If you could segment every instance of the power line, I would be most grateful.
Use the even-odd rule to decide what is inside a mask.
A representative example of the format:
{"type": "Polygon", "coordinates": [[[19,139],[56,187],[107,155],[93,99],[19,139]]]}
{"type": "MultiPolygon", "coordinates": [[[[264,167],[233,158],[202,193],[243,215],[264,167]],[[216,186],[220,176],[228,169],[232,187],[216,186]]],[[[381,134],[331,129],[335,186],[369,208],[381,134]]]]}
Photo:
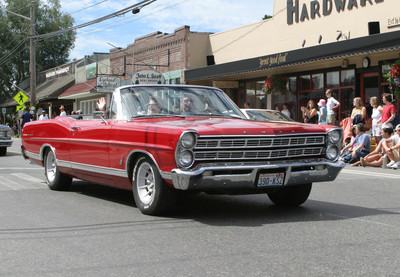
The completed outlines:
{"type": "Polygon", "coordinates": [[[59,34],[78,29],[86,27],[112,18],[118,16],[123,15],[129,12],[134,10],[136,8],[140,9],[158,0],[145,0],[141,2],[136,4],[135,4],[123,9],[103,17],[93,20],[89,22],[85,23],[65,29],[52,32],[45,34],[27,37],[30,39],[34,39],[51,37],[59,34]]]}
{"type": "Polygon", "coordinates": [[[103,1],[93,4],[85,8],[69,13],[67,13],[71,15],[73,14],[83,11],[98,5],[108,1],[109,0],[103,0],[103,1]]]}

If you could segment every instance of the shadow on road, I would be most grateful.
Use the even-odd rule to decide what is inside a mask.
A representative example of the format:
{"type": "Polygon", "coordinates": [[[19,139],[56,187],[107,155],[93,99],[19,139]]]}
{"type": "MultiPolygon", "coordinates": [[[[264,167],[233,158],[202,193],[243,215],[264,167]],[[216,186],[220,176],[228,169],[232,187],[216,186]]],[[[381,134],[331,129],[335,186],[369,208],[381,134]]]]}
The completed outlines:
{"type": "MultiPolygon", "coordinates": [[[[163,217],[165,219],[169,218],[179,220],[181,219],[197,221],[207,225],[224,226],[258,226],[277,223],[290,222],[329,221],[353,218],[367,217],[377,215],[400,214],[383,209],[379,209],[319,201],[310,199],[304,205],[297,207],[279,207],[273,204],[265,194],[257,195],[243,195],[239,196],[217,195],[208,195],[204,193],[192,194],[194,193],[183,193],[180,196],[174,212],[163,217]]],[[[81,181],[74,181],[71,191],[79,194],[97,198],[128,206],[135,207],[133,197],[131,192],[88,183],[81,181]]],[[[159,217],[149,217],[155,220],[159,217]]]]}

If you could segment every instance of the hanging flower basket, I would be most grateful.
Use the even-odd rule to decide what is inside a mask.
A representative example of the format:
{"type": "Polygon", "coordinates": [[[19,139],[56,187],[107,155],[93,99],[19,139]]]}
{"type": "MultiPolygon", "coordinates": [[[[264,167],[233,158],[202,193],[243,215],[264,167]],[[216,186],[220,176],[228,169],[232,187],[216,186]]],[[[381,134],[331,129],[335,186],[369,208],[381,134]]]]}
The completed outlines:
{"type": "Polygon", "coordinates": [[[287,86],[286,88],[288,79],[285,77],[274,75],[270,76],[272,77],[266,79],[265,84],[263,88],[264,93],[267,95],[271,94],[272,93],[282,93],[286,92],[287,86]]]}
{"type": "Polygon", "coordinates": [[[387,72],[383,75],[385,79],[389,82],[389,87],[393,92],[393,93],[396,97],[400,96],[400,59],[399,59],[395,61],[395,62],[391,67],[388,72],[387,72]]]}

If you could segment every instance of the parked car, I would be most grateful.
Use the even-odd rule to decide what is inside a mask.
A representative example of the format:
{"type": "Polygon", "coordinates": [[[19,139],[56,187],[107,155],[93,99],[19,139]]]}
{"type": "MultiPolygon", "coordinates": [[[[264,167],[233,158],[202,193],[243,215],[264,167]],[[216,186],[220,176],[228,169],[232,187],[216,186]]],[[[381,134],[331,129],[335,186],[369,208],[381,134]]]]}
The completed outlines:
{"type": "Polygon", "coordinates": [[[5,156],[7,152],[7,147],[11,147],[13,142],[11,136],[12,138],[12,131],[10,127],[5,125],[0,124],[0,156],[5,156]]]}
{"type": "Polygon", "coordinates": [[[264,109],[241,109],[242,113],[249,119],[259,121],[290,121],[294,122],[294,120],[281,112],[276,110],[264,109]]]}
{"type": "Polygon", "coordinates": [[[240,110],[225,93],[217,88],[179,85],[132,85],[117,88],[113,93],[112,102],[104,117],[97,119],[77,119],[65,117],[27,123],[24,127],[22,135],[22,152],[25,158],[44,167],[47,184],[52,190],[67,190],[73,178],[133,191],[134,200],[142,213],[154,215],[165,213],[174,207],[177,191],[195,190],[210,193],[240,194],[249,193],[266,193],[275,204],[289,206],[300,205],[307,200],[313,182],[333,181],[345,164],[338,160],[343,133],[341,128],[293,122],[260,122],[246,120],[240,110]]]}

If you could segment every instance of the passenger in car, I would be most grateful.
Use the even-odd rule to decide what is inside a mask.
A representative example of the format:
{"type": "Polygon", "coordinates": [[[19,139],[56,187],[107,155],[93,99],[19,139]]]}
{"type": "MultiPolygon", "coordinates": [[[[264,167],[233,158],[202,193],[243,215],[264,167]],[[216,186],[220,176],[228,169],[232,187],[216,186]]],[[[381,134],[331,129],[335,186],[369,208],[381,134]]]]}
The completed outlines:
{"type": "Polygon", "coordinates": [[[193,102],[193,100],[191,96],[187,95],[181,99],[181,112],[184,113],[189,113],[193,112],[194,107],[193,102]]]}
{"type": "Polygon", "coordinates": [[[161,114],[162,108],[159,104],[159,103],[154,96],[151,96],[149,99],[149,103],[147,105],[147,113],[148,115],[161,114]]]}

